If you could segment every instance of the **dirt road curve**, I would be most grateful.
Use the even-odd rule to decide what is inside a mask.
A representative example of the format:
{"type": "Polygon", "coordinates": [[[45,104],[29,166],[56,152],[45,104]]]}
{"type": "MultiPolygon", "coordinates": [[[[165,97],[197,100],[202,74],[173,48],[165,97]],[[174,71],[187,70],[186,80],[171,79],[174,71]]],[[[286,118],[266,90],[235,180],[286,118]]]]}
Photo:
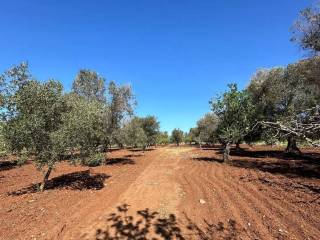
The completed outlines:
{"type": "Polygon", "coordinates": [[[2,184],[0,193],[1,213],[0,218],[1,222],[0,239],[209,239],[320,239],[320,182],[317,174],[319,163],[304,177],[295,169],[301,169],[296,160],[281,160],[286,164],[293,164],[289,175],[280,171],[281,162],[275,158],[261,158],[257,155],[232,157],[236,166],[228,166],[220,162],[221,156],[218,149],[201,150],[189,147],[166,147],[148,151],[144,154],[138,151],[117,151],[113,153],[107,165],[95,168],[71,167],[63,163],[58,166],[52,181],[52,188],[43,194],[35,192],[28,186],[38,181],[38,174],[32,165],[0,171],[0,180],[2,184]],[[59,176],[64,175],[70,180],[67,184],[59,182],[59,176]],[[257,157],[261,163],[256,164],[257,157]],[[78,175],[74,176],[75,171],[78,175]]]}

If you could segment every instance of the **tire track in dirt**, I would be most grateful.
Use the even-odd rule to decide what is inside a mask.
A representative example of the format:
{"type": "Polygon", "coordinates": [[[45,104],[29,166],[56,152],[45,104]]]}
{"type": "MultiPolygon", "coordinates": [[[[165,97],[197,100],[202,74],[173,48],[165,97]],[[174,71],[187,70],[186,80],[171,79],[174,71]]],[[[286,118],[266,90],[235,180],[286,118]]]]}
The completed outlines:
{"type": "Polygon", "coordinates": [[[226,177],[221,178],[221,169],[218,165],[214,170],[214,174],[212,175],[213,179],[211,181],[210,178],[210,174],[207,173],[205,176],[206,177],[202,176],[204,182],[207,182],[209,185],[214,183],[216,187],[221,189],[221,201],[228,202],[227,206],[231,209],[231,216],[234,216],[234,220],[236,220],[242,227],[246,229],[251,238],[256,238],[261,239],[263,235],[265,235],[268,233],[262,228],[263,224],[257,220],[255,212],[242,201],[242,196],[238,193],[238,189],[231,185],[226,182],[226,177]]]}
{"type": "MultiPolygon", "coordinates": [[[[295,239],[299,239],[302,235],[306,239],[309,237],[305,233],[310,230],[314,232],[315,231],[319,231],[317,227],[311,224],[306,223],[303,230],[299,222],[304,222],[305,218],[302,212],[298,213],[296,207],[283,199],[279,202],[270,198],[257,189],[257,186],[249,184],[246,184],[246,187],[238,189],[246,200],[251,203],[254,207],[260,214],[264,215],[267,223],[265,227],[272,226],[274,228],[270,229],[274,237],[279,237],[280,234],[279,229],[283,230],[291,228],[290,237],[295,237],[295,239]],[[292,218],[292,214],[296,215],[292,218]]],[[[276,194],[272,187],[269,191],[276,194]]],[[[228,184],[235,184],[229,181],[228,184]]]]}
{"type": "MultiPolygon", "coordinates": [[[[250,183],[238,182],[239,177],[235,173],[240,170],[235,167],[227,166],[223,164],[211,162],[191,161],[189,156],[189,160],[184,165],[184,171],[178,179],[187,190],[187,196],[197,196],[197,199],[202,197],[207,198],[205,205],[209,208],[219,209],[214,213],[214,218],[223,218],[232,216],[239,224],[243,226],[249,236],[247,239],[316,239],[309,234],[320,232],[315,224],[320,221],[311,221],[305,216],[306,212],[301,211],[297,206],[284,199],[280,201],[271,198],[270,194],[276,194],[276,190],[269,186],[266,193],[262,193],[259,189],[259,185],[250,183]],[[203,186],[210,186],[215,190],[213,194],[203,186]],[[250,226],[246,225],[250,222],[250,226]]],[[[196,217],[195,211],[179,206],[190,215],[196,217]]],[[[195,203],[186,199],[185,202],[191,205],[195,205],[195,203]]]]}
{"type": "MultiPolygon", "coordinates": [[[[313,225],[308,223],[304,225],[304,229],[302,229],[300,223],[305,221],[304,213],[300,212],[301,213],[297,212],[296,206],[290,203],[283,198],[279,201],[270,198],[270,193],[268,196],[264,194],[258,190],[256,185],[248,184],[242,185],[243,187],[239,188],[239,185],[236,185],[234,181],[230,181],[227,176],[232,176],[230,168],[224,170],[224,174],[220,176],[222,179],[226,179],[227,184],[232,186],[237,189],[242,197],[248,202],[252,203],[254,208],[260,215],[271,216],[269,220],[269,225],[265,225],[268,226],[272,225],[273,227],[272,231],[275,237],[279,237],[281,234],[281,230],[279,233],[279,229],[283,230],[288,228],[292,229],[290,232],[290,237],[294,237],[298,240],[302,235],[304,239],[307,238],[306,232],[309,230],[315,232],[313,231],[318,231],[317,227],[313,225]],[[291,216],[294,215],[294,218],[291,216]]],[[[271,188],[267,190],[274,195],[278,194],[271,188]]]]}
{"type": "MultiPolygon", "coordinates": [[[[234,181],[229,181],[230,175],[227,168],[219,172],[218,179],[222,179],[226,186],[230,186],[230,189],[234,189],[235,192],[237,192],[237,197],[236,197],[239,202],[244,202],[246,207],[251,211],[247,220],[254,222],[253,226],[256,232],[262,232],[262,236],[268,236],[270,233],[274,237],[279,237],[279,232],[275,235],[274,230],[273,232],[274,226],[274,222],[279,222],[279,218],[275,218],[274,213],[269,212],[264,204],[269,201],[264,197],[260,198],[256,198],[261,194],[258,192],[253,192],[247,189],[247,187],[240,183],[236,185],[234,181]],[[273,214],[272,221],[272,227],[266,223],[263,218],[263,216],[272,216],[273,214]]],[[[274,209],[274,204],[267,207],[270,209],[274,209]]],[[[290,218],[285,220],[293,224],[290,218]]],[[[278,229],[282,229],[279,226],[278,229]]],[[[282,225],[279,224],[278,226],[282,225]]]]}
{"type": "MultiPolygon", "coordinates": [[[[211,168],[199,162],[197,166],[193,166],[190,170],[188,169],[179,179],[181,181],[185,180],[186,182],[182,183],[183,187],[187,193],[188,198],[184,201],[187,204],[181,205],[182,211],[187,212],[188,217],[193,217],[195,221],[201,224],[202,220],[208,221],[212,223],[222,222],[226,222],[229,220],[236,220],[239,225],[240,221],[244,218],[248,218],[248,213],[242,208],[233,203],[230,199],[224,191],[228,191],[228,194],[232,194],[225,186],[221,192],[221,182],[216,180],[217,181],[208,181],[213,176],[209,174],[211,168]],[[205,199],[206,202],[205,205],[199,205],[199,199],[205,199]],[[183,205],[189,206],[193,206],[196,212],[189,212],[190,208],[191,207],[187,208],[183,205]],[[200,215],[202,214],[205,216],[210,216],[210,219],[206,219],[200,215]],[[190,179],[188,178],[192,179],[192,184],[185,179],[190,179]],[[211,192],[208,186],[210,186],[211,192]],[[215,192],[212,192],[213,188],[215,192]],[[198,203],[195,207],[195,203],[198,203]]],[[[246,235],[249,233],[243,233],[243,234],[252,239],[257,236],[257,234],[251,235],[246,235]]]]}

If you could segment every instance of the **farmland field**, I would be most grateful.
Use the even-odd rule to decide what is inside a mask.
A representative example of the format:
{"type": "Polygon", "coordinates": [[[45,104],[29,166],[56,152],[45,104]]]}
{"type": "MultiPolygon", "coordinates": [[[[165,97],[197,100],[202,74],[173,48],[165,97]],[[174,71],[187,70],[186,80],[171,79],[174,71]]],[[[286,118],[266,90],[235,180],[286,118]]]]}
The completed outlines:
{"type": "Polygon", "coordinates": [[[187,145],[178,147],[172,146],[149,148],[144,153],[139,150],[115,150],[109,153],[105,165],[94,167],[72,166],[65,162],[58,163],[49,181],[46,192],[37,192],[37,185],[43,177],[31,162],[21,167],[2,161],[0,167],[0,239],[153,239],[228,239],[320,239],[320,151],[315,149],[303,149],[302,157],[286,157],[279,147],[241,145],[242,150],[238,151],[231,149],[231,165],[223,164],[220,146],[209,147],[201,149],[187,145]]]}

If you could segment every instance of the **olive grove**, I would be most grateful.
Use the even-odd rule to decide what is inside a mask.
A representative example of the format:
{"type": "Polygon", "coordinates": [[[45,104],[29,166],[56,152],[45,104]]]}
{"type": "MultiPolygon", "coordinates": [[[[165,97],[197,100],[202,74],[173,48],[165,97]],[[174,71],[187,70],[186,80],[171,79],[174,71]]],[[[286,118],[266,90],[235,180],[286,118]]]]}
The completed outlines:
{"type": "Polygon", "coordinates": [[[23,63],[9,69],[0,75],[1,130],[1,148],[17,155],[21,158],[33,159],[38,169],[43,171],[43,180],[40,186],[40,190],[44,190],[49,177],[57,162],[68,158],[74,163],[78,162],[85,165],[94,166],[102,164],[105,159],[104,150],[111,146],[124,144],[145,147],[156,143],[156,139],[159,131],[159,123],[153,115],[145,118],[134,117],[130,123],[126,124],[133,115],[134,108],[136,103],[130,86],[118,86],[113,80],[106,86],[105,79],[92,70],[80,70],[73,83],[71,92],[64,92],[62,84],[58,80],[39,81],[32,76],[27,63],[23,63]]]}

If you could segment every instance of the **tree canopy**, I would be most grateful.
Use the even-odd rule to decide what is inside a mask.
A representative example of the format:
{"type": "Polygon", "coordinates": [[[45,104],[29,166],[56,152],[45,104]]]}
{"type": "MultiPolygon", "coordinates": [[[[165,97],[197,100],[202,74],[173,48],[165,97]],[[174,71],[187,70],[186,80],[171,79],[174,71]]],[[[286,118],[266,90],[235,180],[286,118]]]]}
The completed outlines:
{"type": "Polygon", "coordinates": [[[172,133],[171,134],[171,141],[175,143],[179,146],[180,144],[183,140],[184,134],[182,130],[178,129],[173,129],[172,133]]]}

